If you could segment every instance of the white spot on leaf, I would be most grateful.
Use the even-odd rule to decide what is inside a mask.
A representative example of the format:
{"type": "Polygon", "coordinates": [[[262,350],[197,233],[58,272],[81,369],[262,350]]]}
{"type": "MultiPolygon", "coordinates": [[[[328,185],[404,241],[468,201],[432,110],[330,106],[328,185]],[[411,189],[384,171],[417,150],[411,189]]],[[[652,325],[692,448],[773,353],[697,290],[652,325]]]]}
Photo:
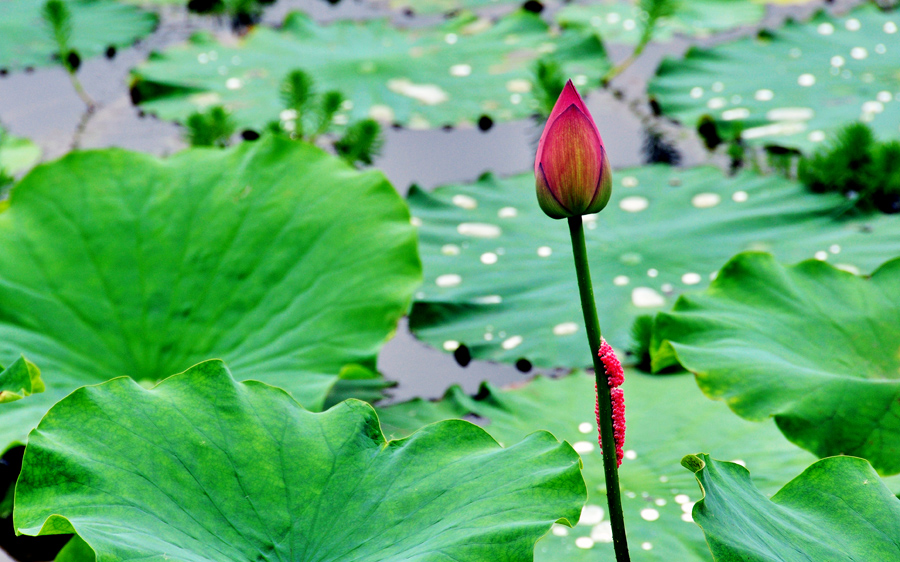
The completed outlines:
{"type": "Polygon", "coordinates": [[[445,274],[436,278],[435,282],[437,286],[446,288],[456,286],[460,284],[462,280],[461,276],[457,274],[445,274]]]}
{"type": "Polygon", "coordinates": [[[472,67],[468,64],[455,64],[450,67],[449,71],[451,76],[458,77],[465,77],[470,75],[472,71],[472,67]]]}
{"type": "Polygon", "coordinates": [[[624,198],[620,201],[619,206],[624,211],[633,213],[642,211],[648,208],[649,204],[649,200],[645,197],[641,196],[630,196],[624,198]]]}
{"type": "Polygon", "coordinates": [[[414,99],[426,105],[436,105],[448,101],[449,95],[438,86],[433,84],[416,84],[405,78],[392,79],[387,81],[387,88],[394,92],[414,99]]]}
{"type": "Polygon", "coordinates": [[[647,308],[660,307],[665,305],[665,298],[652,288],[644,287],[638,287],[632,290],[632,302],[634,306],[641,308],[647,308]]]}
{"type": "Polygon", "coordinates": [[[586,441],[577,441],[572,446],[575,451],[580,454],[584,454],[592,452],[594,449],[593,443],[586,441]]]}
{"type": "Polygon", "coordinates": [[[486,265],[491,265],[497,263],[498,257],[496,253],[490,252],[485,252],[480,257],[480,262],[486,265]]]}
{"type": "Polygon", "coordinates": [[[457,228],[457,232],[461,235],[479,238],[495,238],[501,236],[502,230],[498,226],[486,223],[460,223],[457,228]]]}
{"type": "Polygon", "coordinates": [[[513,349],[521,344],[523,340],[522,336],[516,335],[510,337],[503,341],[501,345],[503,349],[508,350],[513,349]]]}
{"type": "Polygon", "coordinates": [[[701,193],[694,196],[691,201],[692,205],[697,208],[710,208],[718,205],[721,201],[721,196],[715,193],[701,193]]]}
{"type": "Polygon", "coordinates": [[[467,195],[461,194],[457,194],[452,197],[452,203],[457,206],[464,209],[471,210],[477,208],[477,201],[472,197],[467,195]]]}
{"type": "Polygon", "coordinates": [[[574,322],[565,322],[557,325],[553,327],[553,331],[554,335],[561,336],[570,335],[576,333],[578,330],[578,325],[574,322]]]}
{"type": "Polygon", "coordinates": [[[602,507],[595,505],[590,505],[584,505],[577,525],[595,525],[601,522],[604,517],[604,511],[602,507]]]}

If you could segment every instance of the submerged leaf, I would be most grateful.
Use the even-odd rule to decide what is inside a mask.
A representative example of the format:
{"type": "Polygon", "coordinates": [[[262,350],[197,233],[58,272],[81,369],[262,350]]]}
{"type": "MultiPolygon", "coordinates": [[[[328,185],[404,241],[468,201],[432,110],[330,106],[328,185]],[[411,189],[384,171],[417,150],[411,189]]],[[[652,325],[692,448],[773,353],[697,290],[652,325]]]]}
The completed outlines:
{"type": "Polygon", "coordinates": [[[743,128],[741,135],[745,142],[793,148],[807,152],[847,122],[861,120],[868,123],[882,140],[900,139],[900,105],[897,98],[897,48],[900,13],[881,11],[871,3],[866,4],[841,18],[820,13],[807,23],[788,22],[783,29],[768,31],[756,38],[748,38],[707,49],[691,49],[682,60],[665,60],[647,91],[656,98],[663,113],[691,127],[697,127],[704,118],[711,118],[722,137],[727,137],[736,124],[743,128]]]}
{"type": "MultiPolygon", "coordinates": [[[[810,194],[804,186],[779,178],[746,172],[730,178],[713,168],[678,169],[660,165],[615,171],[612,200],[600,214],[585,216],[587,247],[603,336],[616,348],[627,348],[634,317],[670,306],[681,292],[706,286],[721,266],[735,253],[752,249],[773,251],[781,260],[796,261],[817,255],[858,271],[871,271],[899,246],[900,221],[888,216],[841,219],[835,216],[846,202],[842,196],[810,194]]],[[[588,367],[591,359],[584,334],[568,231],[565,224],[546,219],[535,201],[532,173],[502,179],[487,175],[474,184],[444,186],[430,193],[413,188],[408,196],[413,215],[422,222],[419,230],[426,282],[417,294],[409,322],[414,334],[429,344],[452,352],[457,342],[465,345],[472,357],[514,363],[522,357],[539,367],[588,367]]]]}
{"type": "MultiPolygon", "coordinates": [[[[58,21],[64,25],[60,29],[69,47],[86,59],[104,53],[110,46],[125,47],[151,32],[157,24],[157,15],[111,0],[64,0],[56,3],[72,16],[69,21],[58,21]],[[66,23],[69,30],[66,35],[66,23]]],[[[3,14],[0,20],[0,69],[19,70],[30,67],[51,65],[59,54],[59,45],[53,31],[42,20],[43,1],[37,0],[4,0],[2,6],[3,14]]]]}
{"type": "MultiPolygon", "coordinates": [[[[681,0],[673,7],[669,1],[664,5],[653,35],[653,40],[662,43],[671,41],[677,35],[696,37],[705,37],[717,32],[725,31],[736,27],[758,23],[766,13],[763,3],[744,0],[681,0]]],[[[609,2],[586,5],[569,4],[557,13],[556,18],[562,27],[590,29],[606,42],[616,44],[638,44],[643,32],[643,20],[648,19],[648,13],[633,2],[609,2]]]]}
{"type": "Polygon", "coordinates": [[[133,71],[143,108],[165,119],[183,120],[196,109],[219,103],[229,109],[240,126],[259,129],[277,117],[285,107],[278,91],[285,77],[299,68],[313,77],[319,91],[339,90],[348,100],[343,116],[350,122],[371,117],[383,123],[397,123],[420,129],[477,122],[483,114],[498,122],[528,117],[535,111],[529,67],[540,57],[551,56],[560,60],[568,76],[599,77],[610,67],[605,52],[595,37],[581,33],[551,34],[548,25],[537,15],[520,10],[493,22],[464,13],[439,27],[399,30],[387,20],[341,21],[321,26],[302,13],[290,14],[279,31],[258,26],[237,46],[224,45],[206,37],[195,38],[190,45],[171,47],[133,71]]]}

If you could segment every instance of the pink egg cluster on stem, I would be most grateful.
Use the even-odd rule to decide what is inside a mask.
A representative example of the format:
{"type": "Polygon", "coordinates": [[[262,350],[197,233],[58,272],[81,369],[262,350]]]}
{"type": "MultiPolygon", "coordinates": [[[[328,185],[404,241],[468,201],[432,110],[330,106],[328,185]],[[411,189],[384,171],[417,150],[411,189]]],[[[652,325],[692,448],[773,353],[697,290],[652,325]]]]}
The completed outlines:
{"type": "MultiPolygon", "coordinates": [[[[605,369],[612,403],[612,412],[617,464],[620,467],[624,456],[623,450],[625,435],[625,407],[623,390],[619,388],[624,381],[624,371],[612,348],[605,340],[602,340],[598,355],[605,369]]],[[[601,423],[600,416],[599,392],[597,392],[597,401],[595,411],[599,428],[601,423]]],[[[598,430],[598,442],[602,451],[603,443],[598,430]]],[[[595,384],[595,392],[598,390],[595,384]]]]}

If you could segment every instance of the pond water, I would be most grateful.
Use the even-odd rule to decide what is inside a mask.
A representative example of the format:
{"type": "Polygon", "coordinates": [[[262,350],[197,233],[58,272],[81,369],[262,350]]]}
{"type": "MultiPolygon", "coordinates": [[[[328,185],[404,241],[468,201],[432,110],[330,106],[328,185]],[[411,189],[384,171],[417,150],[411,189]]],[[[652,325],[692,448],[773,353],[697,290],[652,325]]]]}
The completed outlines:
{"type": "MultiPolygon", "coordinates": [[[[476,128],[424,131],[387,128],[383,152],[374,165],[384,172],[400,193],[405,194],[413,183],[430,190],[442,184],[474,180],[486,170],[504,176],[527,171],[533,167],[534,151],[543,123],[528,120],[496,124],[484,133],[476,128]]],[[[229,35],[227,22],[186,14],[183,9],[162,8],[161,24],[149,38],[109,59],[101,57],[84,61],[78,77],[100,107],[78,136],[80,148],[121,147],[164,156],[186,147],[180,126],[143,115],[132,105],[128,90],[128,71],[145,60],[151,51],[186,40],[192,32],[202,29],[229,35]]],[[[614,81],[608,90],[589,93],[586,101],[601,131],[614,169],[643,164],[647,159],[645,145],[649,130],[657,131],[679,152],[681,165],[692,166],[709,161],[724,166],[726,158],[706,154],[694,132],[652,116],[644,95],[647,82],[663,56],[682,54],[690,44],[687,40],[677,40],[665,46],[650,45],[632,67],[614,81]]],[[[44,161],[58,158],[72,148],[84,107],[61,68],[43,68],[28,72],[14,72],[0,78],[0,122],[13,134],[29,138],[42,147],[44,161]]],[[[452,384],[460,384],[467,392],[475,392],[480,382],[487,380],[500,385],[524,382],[536,371],[522,371],[513,366],[474,361],[463,367],[450,354],[428,347],[414,339],[402,320],[395,337],[383,348],[377,368],[388,378],[399,383],[392,393],[393,402],[416,397],[438,398],[452,384]]],[[[267,9],[263,23],[277,25],[289,10],[300,9],[322,23],[341,18],[389,17],[398,25],[412,26],[434,23],[440,16],[414,17],[386,10],[383,3],[344,0],[334,6],[322,0],[281,0],[267,9]]],[[[806,17],[823,3],[814,2],[800,7],[770,7],[764,25],[776,25],[788,16],[806,17]]],[[[696,43],[707,44],[754,32],[745,28],[696,43]]],[[[630,48],[612,46],[610,54],[616,62],[628,56],[630,48]]],[[[834,8],[845,9],[859,1],[834,2],[834,8]]],[[[545,14],[559,6],[550,5],[545,14]]],[[[6,560],[0,549],[0,561],[6,560]]]]}

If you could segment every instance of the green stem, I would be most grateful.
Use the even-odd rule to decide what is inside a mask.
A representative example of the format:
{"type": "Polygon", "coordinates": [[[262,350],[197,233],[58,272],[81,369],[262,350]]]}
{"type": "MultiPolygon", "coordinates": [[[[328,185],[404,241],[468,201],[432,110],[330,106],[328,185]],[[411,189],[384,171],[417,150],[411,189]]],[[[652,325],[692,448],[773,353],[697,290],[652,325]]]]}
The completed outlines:
{"type": "Polygon", "coordinates": [[[613,423],[611,394],[605,367],[598,355],[601,343],[601,335],[590,275],[581,216],[568,217],[568,222],[572,243],[582,309],[595,372],[599,411],[599,429],[603,445],[602,452],[608,504],[613,537],[613,541],[617,562],[630,562],[627,545],[618,476],[618,468],[613,423]]]}
{"type": "Polygon", "coordinates": [[[78,79],[74,71],[67,69],[70,81],[78,96],[87,107],[89,112],[93,112],[96,107],[96,103],[87,93],[78,79]]]}
{"type": "Polygon", "coordinates": [[[636,59],[641,55],[644,49],[649,42],[651,36],[645,36],[640,41],[632,53],[623,61],[617,65],[613,66],[602,79],[602,84],[607,84],[633,64],[636,59]]]}

